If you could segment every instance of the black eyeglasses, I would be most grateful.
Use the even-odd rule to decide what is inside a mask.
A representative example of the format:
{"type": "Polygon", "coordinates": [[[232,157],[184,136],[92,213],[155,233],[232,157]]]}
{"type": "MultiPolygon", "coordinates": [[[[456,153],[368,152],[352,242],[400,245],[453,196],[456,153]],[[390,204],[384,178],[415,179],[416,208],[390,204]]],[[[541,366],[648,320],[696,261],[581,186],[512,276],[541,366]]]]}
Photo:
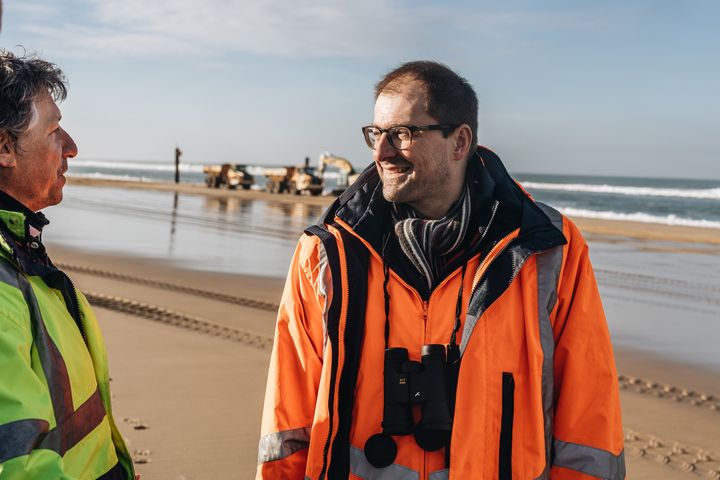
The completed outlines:
{"type": "Polygon", "coordinates": [[[362,127],[362,131],[366,142],[370,149],[375,149],[376,145],[383,133],[387,133],[389,143],[394,148],[400,150],[406,150],[411,146],[413,139],[413,134],[419,133],[424,131],[439,130],[446,136],[457,128],[460,125],[444,124],[427,125],[418,126],[410,125],[400,125],[394,126],[384,129],[371,125],[362,127]]]}

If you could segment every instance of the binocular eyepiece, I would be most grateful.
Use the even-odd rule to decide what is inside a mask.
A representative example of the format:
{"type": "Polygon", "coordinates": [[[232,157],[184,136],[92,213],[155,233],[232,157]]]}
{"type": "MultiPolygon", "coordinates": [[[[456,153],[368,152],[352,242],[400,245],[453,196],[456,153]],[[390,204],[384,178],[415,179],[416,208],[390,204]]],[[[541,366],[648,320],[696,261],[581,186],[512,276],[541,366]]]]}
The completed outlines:
{"type": "Polygon", "coordinates": [[[448,365],[445,345],[437,344],[429,344],[422,347],[421,362],[409,361],[407,348],[389,348],[385,350],[384,367],[384,403],[382,427],[383,432],[370,437],[365,446],[365,454],[368,461],[377,468],[382,468],[391,464],[395,459],[397,448],[391,436],[414,434],[416,443],[427,452],[437,450],[449,444],[452,427],[452,418],[449,401],[448,365]],[[420,404],[422,409],[421,418],[416,426],[413,420],[412,409],[413,404],[420,404]]]}

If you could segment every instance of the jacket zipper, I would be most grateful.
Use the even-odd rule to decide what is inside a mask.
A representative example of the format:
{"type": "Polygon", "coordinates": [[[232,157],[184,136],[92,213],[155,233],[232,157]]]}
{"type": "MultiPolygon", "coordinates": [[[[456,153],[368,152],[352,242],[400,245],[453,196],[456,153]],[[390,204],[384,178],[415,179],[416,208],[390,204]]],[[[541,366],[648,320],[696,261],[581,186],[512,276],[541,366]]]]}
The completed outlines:
{"type": "Polygon", "coordinates": [[[422,467],[423,467],[419,477],[420,479],[424,479],[426,478],[426,474],[428,470],[427,462],[428,458],[428,452],[427,452],[423,450],[423,463],[422,467]]]}
{"type": "MultiPolygon", "coordinates": [[[[337,344],[333,350],[333,354],[337,360],[330,370],[335,369],[335,381],[329,394],[331,397],[336,396],[332,403],[333,407],[333,411],[329,413],[329,426],[327,438],[323,450],[323,464],[319,478],[319,480],[325,480],[329,467],[328,456],[333,433],[334,418],[336,409],[335,406],[339,406],[341,402],[340,377],[342,374],[339,363],[339,350],[341,343],[344,349],[344,331],[341,327],[347,325],[347,307],[349,300],[349,289],[343,289],[343,303],[345,310],[344,314],[338,324],[338,334],[337,344]],[[337,395],[334,393],[337,389],[337,395]]],[[[347,266],[345,262],[341,261],[342,275],[347,279],[347,266]]]]}
{"type": "Polygon", "coordinates": [[[427,338],[427,326],[428,316],[429,304],[429,300],[427,301],[423,301],[422,305],[423,325],[423,331],[422,340],[423,346],[426,342],[427,338]]]}
{"type": "MultiPolygon", "coordinates": [[[[519,227],[499,241],[488,254],[488,255],[479,266],[474,278],[470,294],[470,299],[475,293],[477,288],[493,261],[509,247],[511,243],[515,242],[518,238],[526,238],[528,234],[519,235],[519,227]]],[[[509,287],[512,283],[517,273],[521,269],[517,269],[506,282],[505,287],[509,287]]],[[[529,254],[524,258],[526,259],[533,255],[543,252],[546,248],[540,248],[530,251],[529,254]]]]}
{"type": "Polygon", "coordinates": [[[71,309],[71,316],[73,316],[80,331],[82,337],[86,344],[89,346],[86,332],[82,320],[82,315],[81,313],[79,299],[77,291],[73,283],[68,276],[68,281],[71,289],[71,293],[69,296],[72,304],[71,309]]]}
{"type": "Polygon", "coordinates": [[[470,294],[471,298],[475,292],[480,282],[491,264],[509,245],[515,238],[518,238],[519,228],[518,228],[501,239],[490,251],[480,264],[474,276],[470,294]]]}

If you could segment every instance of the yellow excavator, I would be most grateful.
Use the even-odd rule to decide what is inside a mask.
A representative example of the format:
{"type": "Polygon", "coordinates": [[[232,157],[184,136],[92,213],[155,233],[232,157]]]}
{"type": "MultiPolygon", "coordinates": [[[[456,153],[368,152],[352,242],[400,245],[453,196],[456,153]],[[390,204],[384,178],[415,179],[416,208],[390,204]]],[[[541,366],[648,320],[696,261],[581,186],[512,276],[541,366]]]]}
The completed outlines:
{"type": "Polygon", "coordinates": [[[339,173],[337,184],[337,188],[331,192],[336,195],[341,193],[357,179],[359,175],[351,164],[346,158],[335,155],[329,152],[320,153],[318,164],[318,176],[324,178],[325,169],[329,166],[332,166],[338,169],[339,173]]]}

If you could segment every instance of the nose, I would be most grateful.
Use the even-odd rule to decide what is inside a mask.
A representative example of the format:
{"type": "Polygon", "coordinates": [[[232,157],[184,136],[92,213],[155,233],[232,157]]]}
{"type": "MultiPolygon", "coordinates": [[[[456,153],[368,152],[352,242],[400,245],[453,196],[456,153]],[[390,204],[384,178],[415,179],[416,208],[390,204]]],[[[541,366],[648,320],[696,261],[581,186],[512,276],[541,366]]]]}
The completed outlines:
{"type": "Polygon", "coordinates": [[[373,156],[375,161],[378,162],[382,161],[386,159],[395,157],[397,155],[398,151],[390,144],[388,134],[384,131],[376,141],[373,151],[373,156]]]}
{"type": "Polygon", "coordinates": [[[72,158],[76,156],[78,152],[77,146],[72,137],[63,129],[62,131],[64,136],[63,141],[63,158],[72,158]]]}

